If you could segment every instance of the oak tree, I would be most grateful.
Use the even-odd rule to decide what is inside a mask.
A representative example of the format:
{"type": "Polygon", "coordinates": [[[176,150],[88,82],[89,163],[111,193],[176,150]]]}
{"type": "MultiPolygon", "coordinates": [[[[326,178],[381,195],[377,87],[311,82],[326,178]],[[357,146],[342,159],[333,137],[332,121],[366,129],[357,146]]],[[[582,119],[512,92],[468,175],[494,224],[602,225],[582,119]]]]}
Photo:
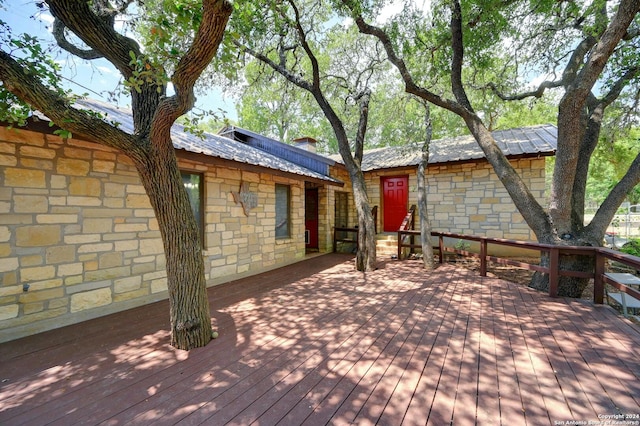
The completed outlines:
{"type": "MultiPolygon", "coordinates": [[[[638,153],[623,177],[609,192],[591,221],[584,224],[585,191],[589,161],[598,142],[604,117],[608,107],[626,90],[637,91],[640,69],[638,62],[640,27],[638,20],[639,0],[580,2],[519,2],[447,0],[431,2],[432,8],[424,12],[408,1],[401,18],[384,25],[372,22],[380,3],[344,0],[340,3],[346,8],[361,32],[372,36],[383,43],[389,59],[397,69],[408,92],[461,117],[481,148],[518,209],[540,242],[554,245],[599,246],[615,212],[626,196],[640,181],[640,157],[638,153]],[[532,194],[496,144],[487,125],[489,118],[479,113],[468,92],[482,88],[506,102],[540,97],[554,90],[559,98],[557,120],[558,144],[548,206],[544,207],[532,194]],[[440,91],[442,81],[448,82],[448,90],[440,91]]],[[[560,295],[579,297],[587,283],[585,279],[562,276],[558,291],[560,295]]],[[[590,258],[578,256],[561,258],[561,268],[586,271],[594,269],[590,258]]],[[[548,288],[548,277],[538,274],[531,285],[542,290],[548,288]]]]}
{"type": "Polygon", "coordinates": [[[86,60],[105,58],[120,73],[130,95],[134,127],[133,134],[126,133],[113,123],[79,106],[74,97],[56,86],[56,70],[47,66],[33,39],[11,35],[11,24],[2,23],[4,38],[0,52],[0,91],[4,100],[3,119],[18,119],[20,114],[6,106],[21,102],[42,113],[59,126],[72,133],[121,151],[131,158],[136,167],[157,218],[165,251],[171,323],[171,344],[177,348],[188,349],[206,345],[213,337],[207,296],[202,251],[197,226],[181,177],[171,138],[171,128],[175,121],[191,109],[195,103],[194,86],[217,52],[233,7],[227,0],[182,1],[152,0],[136,2],[130,0],[108,1],[46,0],[43,4],[54,18],[53,33],[59,46],[71,54],[86,60]],[[148,42],[144,48],[117,24],[116,17],[127,16],[141,40],[148,42]],[[170,84],[174,93],[167,93],[170,84]]]}
{"type": "Polygon", "coordinates": [[[242,0],[237,3],[242,12],[235,15],[231,25],[236,36],[232,42],[244,53],[258,60],[278,73],[292,84],[311,95],[330,124],[338,144],[338,149],[350,177],[358,221],[358,248],[356,256],[356,268],[361,271],[369,271],[376,268],[376,242],[375,227],[361,165],[368,123],[371,85],[384,62],[376,43],[364,40],[357,33],[344,31],[338,22],[331,22],[332,11],[327,2],[288,0],[280,2],[251,2],[242,0]],[[347,45],[341,41],[349,36],[354,44],[347,45]],[[359,55],[351,55],[347,48],[358,49],[359,55]]]}

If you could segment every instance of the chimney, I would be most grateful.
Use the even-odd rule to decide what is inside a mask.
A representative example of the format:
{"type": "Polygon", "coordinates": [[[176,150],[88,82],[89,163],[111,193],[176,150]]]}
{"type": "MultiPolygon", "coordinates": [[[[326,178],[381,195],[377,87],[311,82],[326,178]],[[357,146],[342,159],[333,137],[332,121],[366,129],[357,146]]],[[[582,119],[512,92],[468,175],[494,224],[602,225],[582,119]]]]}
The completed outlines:
{"type": "Polygon", "coordinates": [[[303,137],[299,138],[293,139],[293,141],[296,147],[303,149],[309,152],[316,153],[316,146],[317,140],[313,138],[309,137],[303,137]]]}

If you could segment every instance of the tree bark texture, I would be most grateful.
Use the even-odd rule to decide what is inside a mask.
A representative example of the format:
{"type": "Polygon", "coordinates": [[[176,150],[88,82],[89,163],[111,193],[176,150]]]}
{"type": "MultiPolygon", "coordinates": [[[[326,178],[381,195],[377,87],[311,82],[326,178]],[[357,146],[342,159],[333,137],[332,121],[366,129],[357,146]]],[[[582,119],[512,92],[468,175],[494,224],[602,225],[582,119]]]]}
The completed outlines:
{"type": "Polygon", "coordinates": [[[186,350],[206,345],[212,338],[211,320],[207,294],[200,235],[180,173],[169,137],[163,149],[157,149],[135,161],[141,180],[149,197],[158,221],[165,253],[170,310],[171,336],[171,345],[177,348],[186,350]]]}
{"type": "Polygon", "coordinates": [[[418,168],[418,201],[418,206],[420,230],[420,238],[423,256],[423,265],[426,270],[433,270],[435,266],[434,262],[433,245],[432,247],[431,236],[432,228],[429,220],[428,211],[427,195],[428,193],[427,188],[426,168],[422,161],[418,168]]]}
{"type": "Polygon", "coordinates": [[[356,255],[356,269],[363,272],[375,270],[377,266],[376,255],[376,244],[375,225],[371,209],[366,190],[366,186],[361,171],[357,170],[354,177],[352,174],[352,187],[358,222],[358,249],[356,255]]]}
{"type": "Polygon", "coordinates": [[[427,172],[429,157],[429,152],[432,135],[432,123],[430,117],[430,111],[429,104],[425,102],[425,140],[422,147],[421,158],[417,173],[417,184],[418,198],[417,198],[419,217],[420,239],[422,248],[424,268],[429,271],[434,269],[433,247],[431,241],[431,225],[429,220],[427,195],[428,197],[427,172]]]}

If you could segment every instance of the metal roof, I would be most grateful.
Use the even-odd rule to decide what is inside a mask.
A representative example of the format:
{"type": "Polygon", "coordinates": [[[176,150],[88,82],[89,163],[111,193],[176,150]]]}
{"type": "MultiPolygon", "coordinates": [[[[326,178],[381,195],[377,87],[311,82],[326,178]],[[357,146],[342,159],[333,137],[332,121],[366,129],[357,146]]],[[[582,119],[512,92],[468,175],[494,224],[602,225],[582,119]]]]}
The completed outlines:
{"type": "MultiPolygon", "coordinates": [[[[503,153],[508,157],[515,157],[545,155],[553,155],[557,148],[557,128],[553,125],[547,124],[507,130],[494,131],[492,134],[503,153]]],[[[422,144],[408,144],[408,145],[374,149],[365,151],[363,156],[362,167],[363,171],[413,166],[420,164],[422,144]]],[[[430,146],[429,164],[438,164],[473,160],[486,158],[484,154],[472,135],[466,135],[458,137],[433,140],[430,146]]],[[[339,156],[331,156],[336,160],[342,162],[339,156]]]]}
{"type": "Polygon", "coordinates": [[[223,136],[228,137],[274,155],[280,158],[288,160],[294,163],[328,176],[329,174],[329,167],[334,165],[335,161],[325,156],[268,137],[236,126],[227,126],[218,133],[223,136]]]}
{"type": "MultiPolygon", "coordinates": [[[[182,125],[174,124],[172,128],[172,138],[173,144],[176,149],[246,164],[253,165],[338,184],[343,184],[340,181],[259,149],[223,136],[204,132],[202,137],[186,132],[182,125]]],[[[132,111],[99,101],[91,99],[84,99],[76,102],[80,107],[102,113],[107,117],[103,118],[109,122],[115,122],[119,124],[119,129],[131,134],[134,130],[133,126],[132,111]]]]}

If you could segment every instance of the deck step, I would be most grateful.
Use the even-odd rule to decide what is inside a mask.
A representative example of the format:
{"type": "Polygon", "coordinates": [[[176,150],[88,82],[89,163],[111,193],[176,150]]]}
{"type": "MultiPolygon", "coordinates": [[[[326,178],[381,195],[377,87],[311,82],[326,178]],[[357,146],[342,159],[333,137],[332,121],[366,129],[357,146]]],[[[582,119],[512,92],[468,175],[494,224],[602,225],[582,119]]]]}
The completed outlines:
{"type": "Polygon", "coordinates": [[[397,254],[397,234],[385,233],[376,235],[376,253],[379,255],[392,255],[397,254]]]}
{"type": "Polygon", "coordinates": [[[635,285],[640,286],[640,278],[632,274],[628,273],[605,273],[606,276],[619,283],[625,285],[635,285]]]}

